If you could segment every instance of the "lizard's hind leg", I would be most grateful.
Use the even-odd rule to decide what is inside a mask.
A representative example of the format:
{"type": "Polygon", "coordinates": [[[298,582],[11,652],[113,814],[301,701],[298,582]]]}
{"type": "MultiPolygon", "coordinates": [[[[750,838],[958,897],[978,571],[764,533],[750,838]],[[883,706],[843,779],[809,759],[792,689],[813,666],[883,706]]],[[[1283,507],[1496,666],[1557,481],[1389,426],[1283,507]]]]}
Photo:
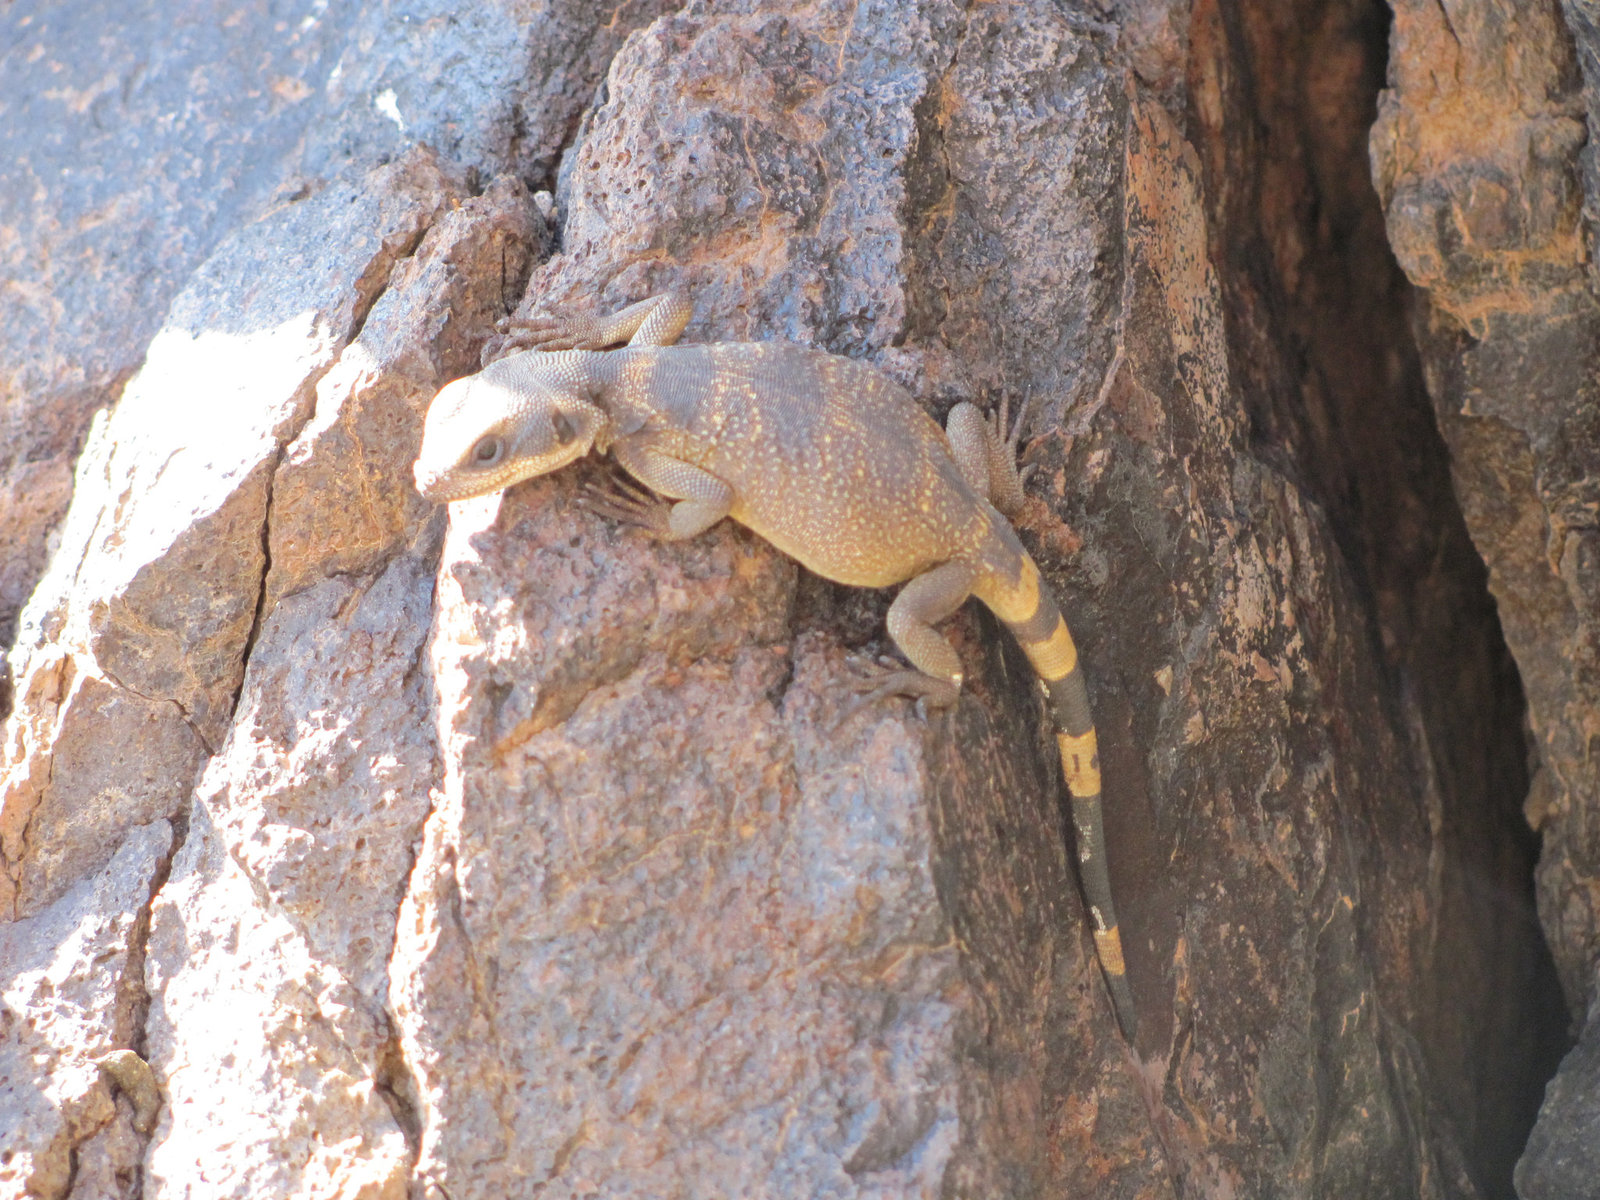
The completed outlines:
{"type": "Polygon", "coordinates": [[[929,709],[950,708],[956,701],[964,678],[960,658],[947,639],[933,627],[954,613],[971,593],[976,571],[968,562],[950,561],[915,577],[902,588],[890,608],[886,624],[892,640],[911,663],[911,669],[892,669],[878,672],[861,681],[861,698],[847,709],[841,722],[864,706],[894,695],[916,699],[929,709]]]}

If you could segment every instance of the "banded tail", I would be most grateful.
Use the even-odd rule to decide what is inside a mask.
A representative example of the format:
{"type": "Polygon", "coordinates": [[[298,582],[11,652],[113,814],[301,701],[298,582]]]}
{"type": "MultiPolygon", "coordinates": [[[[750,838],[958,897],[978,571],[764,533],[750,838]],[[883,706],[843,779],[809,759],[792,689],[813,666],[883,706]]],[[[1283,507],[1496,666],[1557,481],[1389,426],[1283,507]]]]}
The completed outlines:
{"type": "Polygon", "coordinates": [[[1043,585],[1036,564],[1024,553],[1017,584],[1004,595],[984,598],[1018,641],[1040,679],[1051,702],[1062,769],[1071,797],[1079,875],[1093,923],[1093,938],[1119,1026],[1125,1039],[1132,1045],[1136,1034],[1137,1016],[1126,968],[1107,867],[1096,734],[1075,642],[1055,602],[1043,585]]]}

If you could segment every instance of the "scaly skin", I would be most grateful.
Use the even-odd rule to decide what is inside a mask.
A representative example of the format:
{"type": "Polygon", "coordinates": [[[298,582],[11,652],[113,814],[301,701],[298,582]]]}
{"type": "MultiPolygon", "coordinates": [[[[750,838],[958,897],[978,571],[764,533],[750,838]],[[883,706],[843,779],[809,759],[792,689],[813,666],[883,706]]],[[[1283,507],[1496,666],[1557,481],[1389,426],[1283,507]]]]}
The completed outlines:
{"type": "Polygon", "coordinates": [[[420,493],[441,502],[482,495],[560,468],[589,452],[609,453],[648,493],[624,489],[590,500],[590,507],[674,540],[691,537],[730,516],[818,574],[841,583],[874,588],[905,583],[888,612],[888,633],[915,668],[886,675],[871,693],[914,695],[934,706],[953,704],[964,677],[959,657],[935,627],[972,595],[983,601],[1016,636],[1052,702],[1063,770],[1072,800],[1080,873],[1094,923],[1094,938],[1120,1028],[1131,1043],[1137,1026],[1107,874],[1095,730],[1074,642],[1035,565],[1001,512],[1014,512],[1023,500],[1013,441],[970,404],[957,405],[943,431],[901,387],[863,363],[787,343],[674,344],[693,312],[687,301],[665,294],[601,319],[536,318],[519,324],[498,347],[505,356],[440,391],[429,410],[415,474],[420,493]]]}

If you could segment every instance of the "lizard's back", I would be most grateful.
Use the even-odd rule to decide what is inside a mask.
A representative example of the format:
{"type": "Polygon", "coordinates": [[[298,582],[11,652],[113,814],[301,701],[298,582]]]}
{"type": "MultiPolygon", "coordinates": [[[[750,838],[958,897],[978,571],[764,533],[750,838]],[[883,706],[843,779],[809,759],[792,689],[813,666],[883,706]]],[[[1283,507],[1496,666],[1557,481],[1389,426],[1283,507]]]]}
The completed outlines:
{"type": "Polygon", "coordinates": [[[727,482],[737,494],[731,516],[821,575],[854,586],[885,586],[910,578],[932,565],[976,550],[991,538],[989,507],[966,483],[954,461],[944,432],[903,389],[868,365],[789,343],[727,343],[620,350],[620,377],[628,402],[653,412],[640,436],[664,451],[699,466],[727,482]]]}

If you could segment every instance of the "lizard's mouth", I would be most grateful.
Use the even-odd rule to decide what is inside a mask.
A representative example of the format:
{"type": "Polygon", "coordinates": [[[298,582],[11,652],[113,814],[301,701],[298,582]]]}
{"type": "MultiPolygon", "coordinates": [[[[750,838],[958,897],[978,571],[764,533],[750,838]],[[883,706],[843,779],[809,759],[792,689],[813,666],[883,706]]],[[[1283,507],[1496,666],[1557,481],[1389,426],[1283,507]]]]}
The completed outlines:
{"type": "Polygon", "coordinates": [[[521,455],[500,463],[492,469],[474,470],[458,463],[440,468],[426,466],[421,458],[414,463],[413,474],[418,492],[426,499],[437,504],[470,498],[508,488],[527,479],[551,473],[583,456],[589,450],[592,439],[581,438],[547,454],[536,456],[521,455]]]}
{"type": "Polygon", "coordinates": [[[425,470],[419,461],[413,471],[417,490],[425,500],[435,503],[444,503],[472,497],[494,489],[494,485],[484,486],[477,480],[452,479],[449,472],[425,470]]]}

